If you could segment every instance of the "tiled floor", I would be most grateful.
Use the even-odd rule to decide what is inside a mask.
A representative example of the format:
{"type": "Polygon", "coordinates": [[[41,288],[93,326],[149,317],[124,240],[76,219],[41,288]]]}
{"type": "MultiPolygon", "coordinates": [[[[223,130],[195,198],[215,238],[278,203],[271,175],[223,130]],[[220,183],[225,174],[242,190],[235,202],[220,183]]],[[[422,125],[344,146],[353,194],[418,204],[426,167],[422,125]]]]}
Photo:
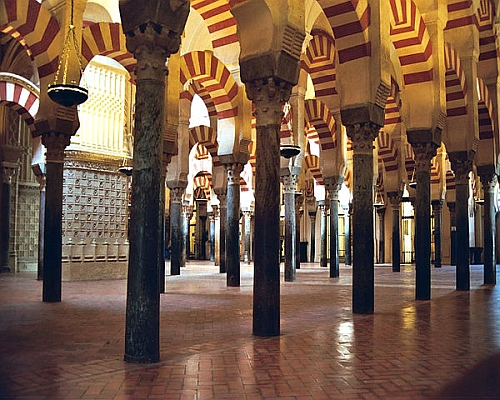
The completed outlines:
{"type": "Polygon", "coordinates": [[[340,279],[329,279],[327,270],[312,264],[302,264],[296,282],[281,284],[281,337],[267,338],[252,337],[252,267],[242,265],[242,283],[240,288],[226,288],[225,279],[211,263],[190,263],[178,277],[167,277],[167,293],[161,295],[161,363],[147,365],[127,364],[123,362],[126,281],[68,282],[63,283],[63,302],[54,304],[41,302],[41,283],[32,275],[0,274],[0,399],[347,399],[500,398],[500,361],[497,357],[472,370],[481,361],[500,353],[500,286],[482,286],[482,266],[471,266],[471,292],[454,291],[455,274],[453,266],[432,270],[432,301],[414,301],[414,266],[404,266],[401,273],[392,273],[388,266],[375,267],[375,315],[353,315],[351,311],[351,269],[342,265],[340,279]]]}

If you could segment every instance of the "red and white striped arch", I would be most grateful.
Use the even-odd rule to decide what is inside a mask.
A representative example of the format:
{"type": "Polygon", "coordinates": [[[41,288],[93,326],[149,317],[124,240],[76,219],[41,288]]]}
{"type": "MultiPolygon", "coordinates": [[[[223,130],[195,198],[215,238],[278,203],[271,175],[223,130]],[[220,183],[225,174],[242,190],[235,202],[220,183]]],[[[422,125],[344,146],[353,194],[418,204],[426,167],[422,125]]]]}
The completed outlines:
{"type": "Polygon", "coordinates": [[[462,67],[460,59],[458,54],[450,44],[446,42],[445,49],[445,65],[446,71],[445,75],[446,91],[447,117],[451,117],[465,115],[467,114],[467,90],[465,74],[462,67]]]}
{"type": "Polygon", "coordinates": [[[335,43],[333,38],[328,34],[321,30],[311,30],[312,38],[307,48],[306,53],[301,60],[301,66],[310,76],[314,85],[315,93],[315,97],[319,99],[326,96],[337,95],[336,84],[335,51],[335,43]]]}
{"type": "Polygon", "coordinates": [[[455,190],[456,187],[455,178],[454,172],[451,170],[447,170],[446,173],[446,190],[448,191],[455,190]]]}
{"type": "Polygon", "coordinates": [[[209,118],[217,116],[217,111],[210,95],[205,88],[193,81],[192,84],[188,86],[186,90],[180,93],[180,99],[184,99],[189,100],[191,103],[195,94],[199,96],[202,100],[207,108],[209,118]]]}
{"type": "Polygon", "coordinates": [[[493,115],[493,104],[489,94],[488,88],[482,79],[478,78],[478,88],[479,92],[478,111],[479,133],[479,140],[493,140],[494,136],[493,115]]]}
{"type": "Polygon", "coordinates": [[[0,73],[0,104],[5,105],[17,112],[26,123],[32,133],[35,131],[34,121],[39,107],[39,89],[30,82],[8,73],[0,73]]]}
{"type": "Polygon", "coordinates": [[[237,101],[238,87],[234,79],[228,69],[209,51],[201,52],[197,51],[185,54],[181,58],[181,65],[180,80],[184,86],[189,79],[199,84],[206,90],[213,102],[217,111],[217,119],[235,118],[238,112],[237,101]]]}
{"type": "Polygon", "coordinates": [[[447,26],[446,24],[445,30],[467,26],[472,25],[478,25],[477,16],[472,7],[472,0],[448,0],[447,6],[448,16],[447,26]]]}
{"type": "Polygon", "coordinates": [[[211,35],[212,46],[215,49],[230,45],[238,42],[237,31],[237,23],[231,12],[231,6],[227,0],[191,0],[191,7],[197,11],[204,20],[211,35]]]}
{"type": "Polygon", "coordinates": [[[352,188],[353,178],[353,172],[348,168],[345,169],[344,180],[344,184],[349,190],[352,188]]]}
{"type": "Polygon", "coordinates": [[[494,60],[498,57],[498,50],[496,44],[494,29],[495,21],[495,3],[491,0],[480,0],[479,8],[477,10],[477,17],[479,29],[479,36],[480,52],[479,61],[494,60]]]}
{"type": "Polygon", "coordinates": [[[57,71],[60,50],[62,45],[63,35],[57,21],[42,4],[35,0],[4,0],[0,2],[0,21],[7,22],[0,26],[0,31],[9,35],[17,39],[27,50],[33,60],[35,60],[40,78],[49,76],[57,71]]]}
{"type": "Polygon", "coordinates": [[[217,152],[218,148],[217,138],[217,134],[215,130],[209,127],[201,125],[191,128],[189,131],[189,147],[190,149],[197,143],[205,147],[210,154],[212,158],[212,163],[214,167],[221,165],[217,152]]]}
{"type": "Polygon", "coordinates": [[[400,90],[398,85],[396,81],[391,77],[391,88],[390,93],[387,98],[385,109],[385,117],[384,126],[385,130],[390,131],[390,127],[398,124],[401,122],[400,105],[401,100],[400,97],[400,90]]]}
{"type": "Polygon", "coordinates": [[[404,148],[405,154],[405,168],[407,175],[407,182],[411,182],[413,175],[415,166],[414,155],[413,149],[411,145],[407,143],[404,148]]]}
{"type": "Polygon", "coordinates": [[[322,172],[320,168],[320,162],[319,158],[315,155],[305,155],[304,160],[306,167],[311,173],[316,181],[316,184],[320,185],[324,185],[323,177],[322,172]]]}
{"type": "Polygon", "coordinates": [[[337,48],[338,60],[340,64],[370,56],[371,54],[371,43],[369,39],[368,31],[370,24],[370,8],[367,0],[318,0],[319,5],[321,6],[332,28],[337,48]]]}
{"type": "Polygon", "coordinates": [[[433,157],[431,165],[430,176],[430,181],[431,185],[439,185],[441,182],[441,167],[439,163],[437,161],[436,157],[433,157]]]}
{"type": "Polygon", "coordinates": [[[399,58],[402,70],[404,83],[407,85],[431,81],[433,80],[433,71],[432,48],[430,37],[427,31],[423,18],[412,0],[389,0],[391,8],[391,19],[390,36],[399,58]]]}
{"type": "Polygon", "coordinates": [[[397,171],[399,168],[399,164],[398,149],[395,144],[391,137],[390,133],[386,132],[385,130],[381,130],[377,138],[378,153],[379,159],[383,162],[384,168],[386,172],[397,171]]]}
{"type": "Polygon", "coordinates": [[[83,29],[82,38],[82,55],[88,62],[96,55],[106,56],[119,62],[131,75],[136,65],[136,61],[132,54],[126,49],[126,38],[122,31],[121,23],[106,23],[102,22],[91,24],[83,29]]]}
{"type": "Polygon", "coordinates": [[[319,138],[319,143],[322,150],[333,149],[337,147],[336,132],[336,126],[335,121],[329,110],[324,103],[316,99],[310,99],[305,101],[305,111],[306,121],[310,124],[314,126],[319,138]]]}
{"type": "Polygon", "coordinates": [[[194,191],[195,193],[197,188],[198,188],[202,189],[204,193],[207,200],[210,200],[211,196],[212,176],[213,175],[206,171],[199,171],[193,179],[193,185],[194,191]]]}

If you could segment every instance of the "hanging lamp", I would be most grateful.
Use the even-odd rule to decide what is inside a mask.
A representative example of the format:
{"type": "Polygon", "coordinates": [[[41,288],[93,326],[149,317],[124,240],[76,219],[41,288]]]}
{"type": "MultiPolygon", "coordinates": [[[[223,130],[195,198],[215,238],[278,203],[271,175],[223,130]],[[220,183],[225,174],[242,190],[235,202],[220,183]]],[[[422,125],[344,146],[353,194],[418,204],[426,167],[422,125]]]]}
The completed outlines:
{"type": "Polygon", "coordinates": [[[410,188],[415,189],[416,189],[417,183],[415,175],[415,167],[413,170],[411,179],[408,185],[409,185],[410,188]]]}
{"type": "Polygon", "coordinates": [[[64,43],[63,51],[59,60],[58,68],[55,77],[54,83],[48,86],[48,95],[53,101],[66,107],[71,107],[84,103],[88,98],[88,90],[82,86],[78,85],[76,81],[67,82],[67,76],[72,50],[75,52],[79,65],[81,77],[83,74],[83,63],[79,48],[75,30],[73,14],[74,14],[74,0],[71,0],[71,8],[70,21],[64,43]],[[61,81],[58,80],[61,75],[61,81]]]}

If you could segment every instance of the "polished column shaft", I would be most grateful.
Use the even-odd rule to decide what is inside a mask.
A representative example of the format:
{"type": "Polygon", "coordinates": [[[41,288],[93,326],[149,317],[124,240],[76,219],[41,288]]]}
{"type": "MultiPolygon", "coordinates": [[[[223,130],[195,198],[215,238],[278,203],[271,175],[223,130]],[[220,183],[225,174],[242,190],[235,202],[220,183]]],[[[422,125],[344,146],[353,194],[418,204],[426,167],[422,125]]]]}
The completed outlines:
{"type": "Polygon", "coordinates": [[[239,287],[240,285],[240,224],[240,175],[243,169],[243,165],[238,163],[226,164],[227,180],[227,209],[226,232],[226,266],[227,274],[226,279],[228,287],[239,287]]]}

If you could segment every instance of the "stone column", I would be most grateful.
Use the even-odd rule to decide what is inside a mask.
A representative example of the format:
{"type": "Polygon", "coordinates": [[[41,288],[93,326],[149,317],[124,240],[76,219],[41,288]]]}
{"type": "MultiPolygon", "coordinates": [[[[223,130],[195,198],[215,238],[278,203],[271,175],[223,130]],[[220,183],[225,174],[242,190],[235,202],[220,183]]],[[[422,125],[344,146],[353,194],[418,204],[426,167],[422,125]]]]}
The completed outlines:
{"type": "Polygon", "coordinates": [[[295,193],[295,218],[296,224],[295,222],[296,230],[296,247],[295,245],[296,250],[295,255],[296,253],[296,269],[300,269],[300,264],[301,260],[300,255],[300,249],[301,241],[300,232],[301,218],[303,214],[303,210],[301,208],[304,200],[304,196],[300,193],[295,193]]]}
{"type": "Polygon", "coordinates": [[[430,132],[426,131],[408,131],[407,135],[414,152],[415,164],[416,191],[414,207],[415,211],[415,249],[416,271],[416,300],[429,300],[431,297],[431,275],[430,271],[431,255],[430,202],[430,182],[431,160],[436,154],[436,150],[438,147],[437,140],[425,140],[430,132]]]}
{"type": "Polygon", "coordinates": [[[0,214],[0,272],[10,272],[9,260],[10,232],[11,188],[12,178],[19,167],[18,163],[2,162],[0,164],[0,170],[2,181],[1,196],[0,203],[1,207],[0,214]]]}
{"type": "Polygon", "coordinates": [[[456,204],[456,290],[470,290],[470,275],[469,252],[469,209],[468,205],[469,191],[469,173],[472,169],[472,159],[470,159],[468,153],[464,152],[453,152],[449,154],[455,176],[456,204]]]}
{"type": "Polygon", "coordinates": [[[44,239],[44,252],[43,297],[43,302],[61,302],[62,286],[62,213],[63,191],[63,174],[64,150],[70,143],[71,135],[63,134],[59,134],[55,132],[45,132],[42,137],[42,142],[46,148],[46,201],[45,216],[44,239]]]}
{"type": "Polygon", "coordinates": [[[329,206],[330,210],[330,278],[339,278],[339,254],[338,247],[339,249],[338,234],[338,206],[339,202],[338,197],[338,191],[340,190],[342,182],[340,177],[330,177],[325,179],[325,187],[329,197],[330,202],[329,206]]]}
{"type": "Polygon", "coordinates": [[[320,211],[321,218],[320,223],[320,267],[327,268],[327,220],[328,206],[325,201],[319,201],[318,204],[320,211]]]}
{"type": "Polygon", "coordinates": [[[377,261],[379,263],[384,263],[385,261],[385,246],[384,223],[385,211],[385,207],[381,207],[376,209],[377,216],[378,222],[378,250],[377,254],[378,258],[377,261]]]}
{"type": "MultiPolygon", "coordinates": [[[[347,125],[347,135],[352,140],[353,154],[353,215],[352,219],[353,269],[352,274],[353,278],[352,299],[353,313],[370,314],[374,312],[374,246],[373,242],[374,232],[373,199],[373,143],[379,132],[380,126],[371,122],[347,125]]],[[[343,116],[343,121],[348,120],[343,116]]]]}
{"type": "Polygon", "coordinates": [[[213,207],[213,211],[208,213],[208,215],[210,223],[210,234],[209,232],[210,238],[210,260],[211,262],[215,262],[215,242],[216,238],[215,231],[216,233],[215,223],[217,210],[217,206],[211,206],[213,207]]]}
{"type": "Polygon", "coordinates": [[[284,240],[285,254],[284,273],[286,282],[292,282],[296,280],[296,254],[297,250],[296,245],[296,226],[295,199],[297,176],[292,174],[282,176],[284,191],[285,219],[285,235],[284,240]]]}
{"type": "Polygon", "coordinates": [[[182,209],[182,198],[185,188],[180,186],[178,187],[170,187],[170,201],[171,235],[170,267],[170,275],[180,275],[180,268],[182,264],[183,246],[183,234],[181,213],[182,209]]]}
{"type": "Polygon", "coordinates": [[[226,188],[220,188],[215,190],[220,203],[220,226],[219,233],[220,237],[219,248],[220,260],[219,265],[219,273],[226,273],[227,269],[226,266],[226,236],[227,214],[227,195],[226,188]]]}
{"type": "Polygon", "coordinates": [[[259,336],[275,336],[280,334],[280,264],[279,260],[280,234],[280,132],[283,105],[289,99],[292,85],[275,77],[246,82],[247,95],[254,102],[256,121],[256,158],[255,189],[255,241],[253,311],[253,334],[259,336]]]}
{"type": "Polygon", "coordinates": [[[190,222],[192,218],[193,214],[193,207],[188,203],[183,205],[182,222],[182,252],[180,268],[186,267],[186,262],[190,259],[191,253],[190,226],[190,222]]]}
{"type": "Polygon", "coordinates": [[[226,255],[227,287],[240,287],[240,223],[240,175],[243,169],[244,165],[237,163],[225,164],[227,175],[227,204],[226,237],[226,255]]]}
{"type": "Polygon", "coordinates": [[[46,164],[42,163],[31,166],[34,172],[37,180],[40,186],[39,220],[38,250],[38,259],[37,276],[37,280],[43,280],[43,260],[44,238],[45,216],[46,192],[46,182],[45,165],[46,164]]]}
{"type": "Polygon", "coordinates": [[[496,277],[495,238],[496,234],[495,217],[495,206],[494,202],[495,198],[495,190],[497,179],[493,166],[486,166],[482,167],[478,166],[477,168],[483,188],[484,196],[484,254],[484,284],[496,284],[496,277]]]}
{"type": "Polygon", "coordinates": [[[450,265],[456,265],[456,202],[447,202],[447,206],[449,210],[450,216],[450,253],[451,251],[450,258],[450,265]]]}
{"type": "Polygon", "coordinates": [[[195,243],[195,258],[201,260],[206,260],[206,231],[207,209],[207,199],[196,199],[196,220],[195,243]]]}
{"type": "Polygon", "coordinates": [[[246,265],[250,265],[250,257],[251,259],[250,253],[251,249],[250,245],[251,233],[251,211],[245,210],[244,212],[243,210],[244,220],[243,238],[244,248],[244,262],[246,265]]]}
{"type": "Polygon", "coordinates": [[[345,214],[345,259],[344,261],[345,265],[351,265],[352,263],[351,250],[351,223],[352,207],[352,203],[349,203],[349,206],[345,214]]]}
{"type": "Polygon", "coordinates": [[[315,247],[316,247],[315,243],[316,223],[315,225],[316,219],[316,213],[317,213],[316,209],[313,211],[309,211],[310,223],[311,232],[310,243],[311,248],[310,249],[310,257],[309,262],[314,262],[315,258],[315,247]]]}
{"type": "Polygon", "coordinates": [[[442,228],[441,224],[442,216],[442,208],[443,202],[440,200],[434,200],[431,202],[434,219],[434,248],[435,246],[434,264],[435,268],[440,268],[442,265],[441,239],[442,235],[442,228]]]}
{"type": "Polygon", "coordinates": [[[388,196],[392,211],[392,272],[400,272],[401,248],[401,231],[400,227],[401,225],[400,212],[402,195],[401,192],[388,192],[387,195],[388,196]]]}
{"type": "Polygon", "coordinates": [[[165,63],[169,55],[167,32],[159,33],[150,21],[140,28],[136,28],[132,34],[127,33],[127,47],[137,60],[136,75],[136,105],[132,184],[130,225],[130,249],[127,288],[127,304],[125,338],[125,362],[144,363],[157,362],[159,358],[159,317],[158,246],[160,231],[158,223],[162,159],[165,98],[165,76],[167,72],[165,63]]]}

